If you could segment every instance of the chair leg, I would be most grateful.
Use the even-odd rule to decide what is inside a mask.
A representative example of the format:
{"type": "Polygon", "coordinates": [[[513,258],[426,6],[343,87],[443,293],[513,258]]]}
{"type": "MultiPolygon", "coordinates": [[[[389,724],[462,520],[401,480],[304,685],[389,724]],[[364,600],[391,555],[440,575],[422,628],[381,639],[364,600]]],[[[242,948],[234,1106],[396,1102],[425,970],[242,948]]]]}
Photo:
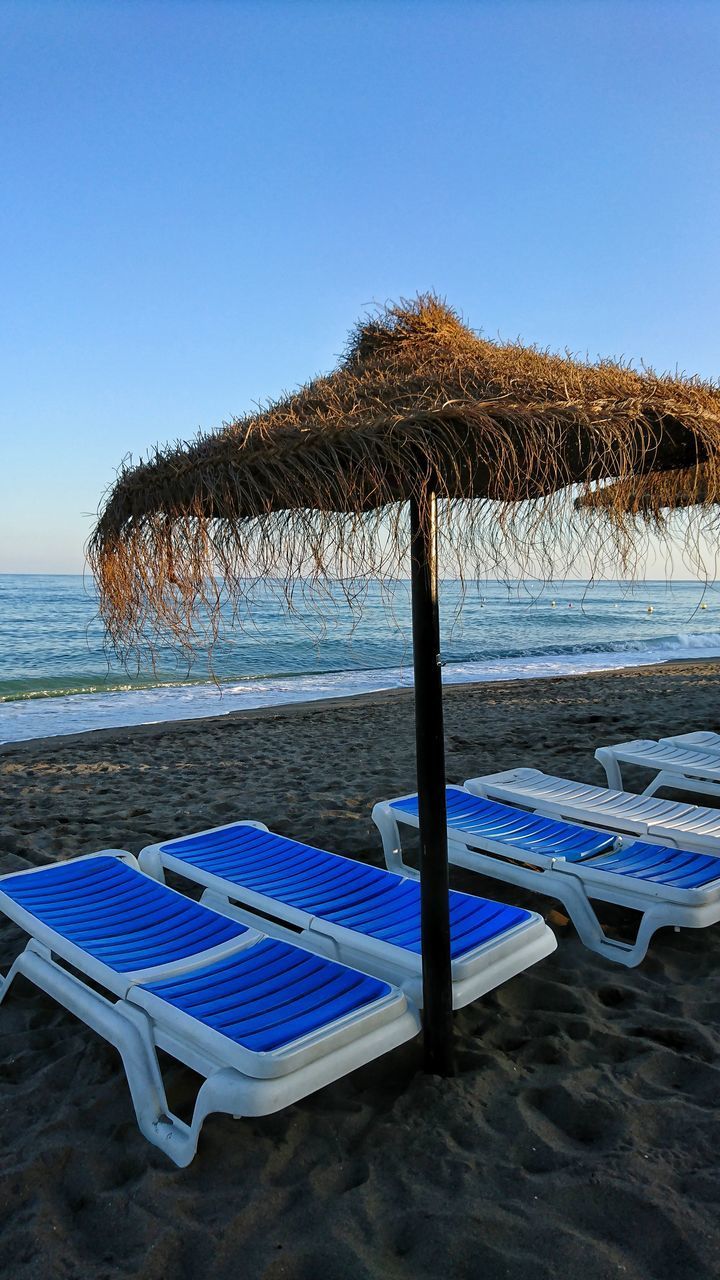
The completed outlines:
{"type": "Polygon", "coordinates": [[[717,798],[720,793],[720,783],[705,779],[694,777],[690,775],[684,775],[665,772],[660,772],[652,781],[650,785],[643,794],[648,795],[654,794],[662,787],[666,787],[696,795],[700,794],[707,795],[717,798]]]}
{"type": "Polygon", "coordinates": [[[24,968],[23,961],[30,945],[29,943],[25,950],[18,955],[4,978],[0,977],[0,1005],[4,1001],[15,979],[18,975],[24,973],[24,968]]]}
{"type": "Polygon", "coordinates": [[[581,886],[571,883],[558,889],[556,881],[554,888],[564,905],[567,909],[573,924],[583,944],[589,949],[603,955],[608,942],[594,908],[581,886]]]}
{"type": "Polygon", "coordinates": [[[660,771],[656,775],[651,781],[645,789],[642,794],[649,797],[654,795],[665,786],[671,786],[675,785],[680,789],[688,789],[683,784],[683,779],[673,781],[673,776],[660,771]]]}
{"type": "Polygon", "coordinates": [[[645,958],[651,941],[654,935],[659,928],[670,925],[672,921],[665,918],[665,913],[661,911],[647,911],[642,917],[631,953],[632,957],[632,965],[637,965],[645,958]]]}
{"type": "Polygon", "coordinates": [[[161,883],[165,883],[165,875],[159,850],[152,848],[142,850],[139,859],[139,865],[141,870],[146,874],[161,883]]]}
{"type": "Polygon", "coordinates": [[[612,748],[602,747],[595,750],[595,759],[601,764],[605,771],[608,787],[615,790],[623,790],[622,777],[619,762],[615,756],[612,748]]]}
{"type": "Polygon", "coordinates": [[[664,913],[651,910],[643,913],[634,943],[627,943],[607,937],[589,898],[582,887],[573,885],[563,890],[561,899],[565,905],[581,940],[591,950],[614,962],[629,967],[635,967],[645,958],[651,940],[657,929],[671,922],[664,918],[664,913]]]}
{"type": "Polygon", "coordinates": [[[387,869],[393,873],[418,880],[419,872],[414,868],[404,863],[402,855],[402,847],[399,826],[389,806],[381,802],[374,807],[372,813],[372,818],[380,833],[387,869]]]}
{"type": "Polygon", "coordinates": [[[4,999],[15,976],[22,974],[115,1047],[121,1056],[139,1128],[147,1139],[162,1150],[178,1165],[183,1167],[191,1161],[196,1151],[199,1130],[208,1109],[201,1110],[197,1121],[190,1127],[171,1113],[167,1101],[149,1019],[144,1012],[121,1001],[114,1003],[93,990],[34,948],[32,942],[17,958],[0,988],[0,1002],[4,999]]]}

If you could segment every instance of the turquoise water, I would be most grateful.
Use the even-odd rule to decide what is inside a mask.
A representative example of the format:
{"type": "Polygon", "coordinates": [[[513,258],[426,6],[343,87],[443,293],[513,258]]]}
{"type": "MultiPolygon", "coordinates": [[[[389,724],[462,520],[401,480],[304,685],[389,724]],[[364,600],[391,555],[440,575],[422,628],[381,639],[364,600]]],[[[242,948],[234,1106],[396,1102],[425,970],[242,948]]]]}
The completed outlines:
{"type": "MultiPolygon", "coordinates": [[[[412,683],[408,584],[394,585],[390,611],[377,585],[371,585],[359,620],[342,604],[328,612],[323,631],[317,613],[302,607],[289,616],[271,589],[257,590],[248,624],[219,647],[214,658],[215,685],[201,654],[190,669],[168,652],[159,652],[155,670],[126,671],[106,653],[92,586],[75,576],[0,575],[0,742],[119,725],[216,714],[241,708],[390,688],[412,683]]],[[[592,584],[469,584],[463,593],[458,583],[448,582],[441,587],[444,675],[447,682],[534,677],[619,667],[675,657],[720,655],[720,591],[693,583],[592,584]]]]}

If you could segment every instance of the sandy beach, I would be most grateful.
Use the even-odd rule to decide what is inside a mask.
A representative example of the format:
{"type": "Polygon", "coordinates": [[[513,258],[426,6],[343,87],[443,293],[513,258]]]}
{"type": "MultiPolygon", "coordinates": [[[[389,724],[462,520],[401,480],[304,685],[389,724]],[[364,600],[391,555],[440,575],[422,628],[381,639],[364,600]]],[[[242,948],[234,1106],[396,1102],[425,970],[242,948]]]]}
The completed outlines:
{"type": "MultiPolygon", "coordinates": [[[[116,1052],[21,979],[0,1012],[1,1174],[0,1273],[21,1280],[201,1277],[256,1280],[364,1280],[405,1278],[622,1280],[709,1280],[719,1272],[720,930],[660,934],[638,970],[612,966],[587,952],[547,898],[533,899],[559,933],[559,948],[551,958],[456,1016],[460,1073],[449,1082],[423,1076],[415,1042],[271,1118],[236,1121],[211,1117],[191,1168],[179,1172],[139,1135],[116,1052]]],[[[6,872],[112,846],[138,852],[146,843],[244,817],[263,819],[272,829],[381,865],[381,850],[369,813],[374,800],[414,789],[414,732],[411,694],[401,692],[15,744],[0,748],[0,870],[6,872]]],[[[626,738],[719,727],[720,662],[681,662],[605,675],[454,687],[445,692],[449,780],[524,764],[601,783],[594,746],[626,738]]],[[[198,1082],[192,1073],[165,1059],[170,1100],[179,1109],[189,1106],[198,1082]]],[[[455,887],[528,905],[527,894],[453,871],[455,887]]],[[[0,967],[6,971],[23,938],[6,924],[0,933],[0,967]]]]}

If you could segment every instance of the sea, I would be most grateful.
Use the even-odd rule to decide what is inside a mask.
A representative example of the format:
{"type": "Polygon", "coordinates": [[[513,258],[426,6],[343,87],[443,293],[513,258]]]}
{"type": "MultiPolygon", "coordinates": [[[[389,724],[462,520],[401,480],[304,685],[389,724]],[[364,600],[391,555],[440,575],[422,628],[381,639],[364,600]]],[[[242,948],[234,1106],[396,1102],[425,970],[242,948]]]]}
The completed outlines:
{"type": "MultiPolygon", "coordinates": [[[[154,665],[124,667],[107,649],[92,582],[79,576],[0,575],[0,743],[97,729],[226,714],[240,710],[412,686],[409,583],[369,584],[360,609],[351,609],[337,590],[322,608],[298,601],[289,613],[275,584],[255,584],[252,606],[242,624],[229,628],[209,667],[206,654],[198,653],[190,664],[168,649],[156,652],[154,665]]],[[[448,684],[561,676],[685,658],[720,657],[720,588],[691,582],[444,582],[441,587],[443,677],[448,684]]]]}

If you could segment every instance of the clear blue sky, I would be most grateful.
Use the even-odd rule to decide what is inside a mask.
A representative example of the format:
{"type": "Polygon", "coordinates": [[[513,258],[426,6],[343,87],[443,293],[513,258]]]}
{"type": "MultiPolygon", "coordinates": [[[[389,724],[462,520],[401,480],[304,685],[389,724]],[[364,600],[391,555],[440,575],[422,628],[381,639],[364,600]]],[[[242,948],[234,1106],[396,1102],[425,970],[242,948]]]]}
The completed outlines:
{"type": "Polygon", "coordinates": [[[720,153],[720,3],[627,0],[443,3],[324,0],[254,3],[177,0],[74,3],[0,0],[1,126],[0,571],[80,571],[92,514],[122,455],[211,426],[332,366],[350,326],[367,304],[435,288],[485,332],[718,376],[720,153]]]}

